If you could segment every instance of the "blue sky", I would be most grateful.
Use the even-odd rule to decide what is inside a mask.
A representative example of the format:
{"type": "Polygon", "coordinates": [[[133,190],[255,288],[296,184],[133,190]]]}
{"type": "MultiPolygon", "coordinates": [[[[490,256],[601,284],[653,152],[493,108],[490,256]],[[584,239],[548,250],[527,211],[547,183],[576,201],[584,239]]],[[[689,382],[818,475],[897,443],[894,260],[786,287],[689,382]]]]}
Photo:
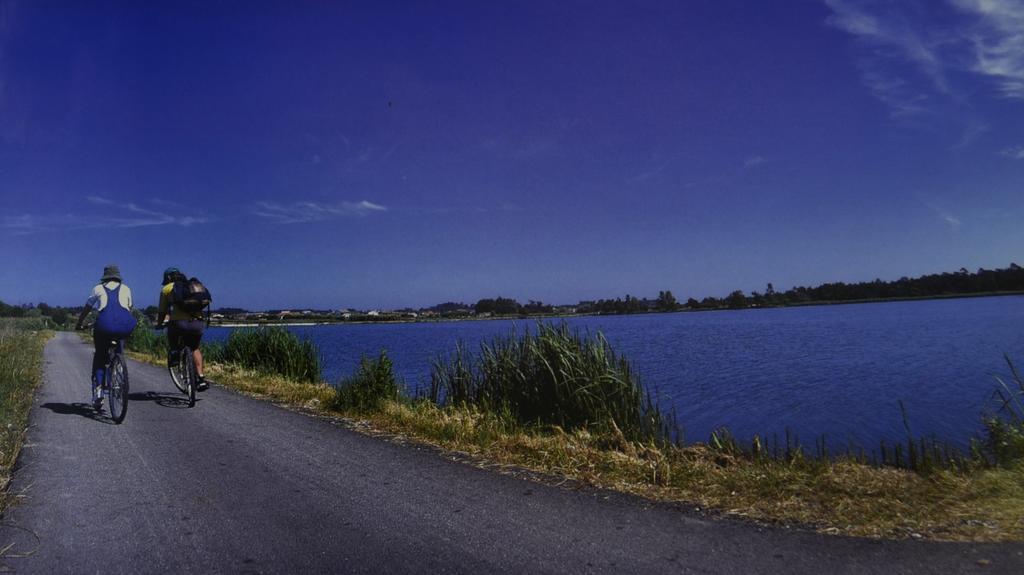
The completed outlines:
{"type": "Polygon", "coordinates": [[[862,281],[1024,262],[1024,3],[1007,0],[856,2],[852,0],[657,2],[281,2],[67,3],[2,0],[0,12],[0,301],[79,305],[107,262],[119,263],[141,306],[155,302],[161,270],[172,264],[204,279],[220,305],[252,308],[421,306],[500,295],[556,303],[671,290],[681,299],[835,281],[862,281]]]}

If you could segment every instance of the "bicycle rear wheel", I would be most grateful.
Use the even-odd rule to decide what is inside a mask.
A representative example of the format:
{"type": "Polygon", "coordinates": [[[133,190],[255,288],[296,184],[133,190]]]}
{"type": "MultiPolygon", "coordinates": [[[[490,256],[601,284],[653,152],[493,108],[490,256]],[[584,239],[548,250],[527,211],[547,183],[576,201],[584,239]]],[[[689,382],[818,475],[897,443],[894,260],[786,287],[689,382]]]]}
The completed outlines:
{"type": "Polygon", "coordinates": [[[127,409],[129,386],[129,379],[126,365],[121,355],[117,353],[112,360],[106,371],[106,386],[108,394],[108,403],[111,417],[114,422],[119,424],[124,420],[127,409]]]}
{"type": "Polygon", "coordinates": [[[180,374],[183,378],[184,392],[188,398],[188,406],[193,407],[195,403],[195,398],[197,379],[195,364],[191,349],[187,347],[183,347],[181,351],[181,356],[179,359],[180,374]]]}
{"type": "Polygon", "coordinates": [[[176,364],[172,364],[171,358],[171,354],[176,353],[173,351],[168,351],[168,368],[172,381],[177,389],[181,392],[187,394],[186,381],[186,376],[183,374],[184,368],[180,357],[181,351],[176,352],[180,355],[176,364]]]}

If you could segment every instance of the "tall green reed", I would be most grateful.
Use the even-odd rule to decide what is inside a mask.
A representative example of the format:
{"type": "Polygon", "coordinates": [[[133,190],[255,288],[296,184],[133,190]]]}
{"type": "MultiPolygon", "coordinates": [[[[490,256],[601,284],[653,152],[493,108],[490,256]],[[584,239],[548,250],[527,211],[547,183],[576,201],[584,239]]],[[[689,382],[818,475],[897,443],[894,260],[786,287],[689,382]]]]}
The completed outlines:
{"type": "Polygon", "coordinates": [[[301,382],[317,383],[321,381],[321,362],[318,349],[312,342],[300,339],[285,328],[276,326],[237,330],[232,332],[223,346],[211,346],[203,350],[210,361],[232,363],[264,373],[279,375],[301,382]]]}
{"type": "Polygon", "coordinates": [[[165,333],[157,333],[153,328],[151,323],[147,319],[143,318],[139,320],[135,329],[126,341],[127,348],[133,351],[153,355],[157,357],[165,357],[168,349],[168,341],[165,333]]]}
{"type": "Polygon", "coordinates": [[[1003,356],[1011,372],[1008,381],[996,376],[998,386],[994,395],[999,404],[995,413],[985,418],[986,435],[977,447],[977,451],[996,465],[1008,466],[1024,459],[1024,380],[1013,364],[1008,355],[1003,356]]]}
{"type": "Polygon", "coordinates": [[[377,359],[363,357],[356,372],[350,377],[342,380],[336,388],[335,395],[331,402],[330,408],[342,411],[378,411],[386,402],[398,400],[400,396],[400,388],[393,372],[392,363],[383,349],[377,359]]]}
{"type": "Polygon", "coordinates": [[[478,354],[473,354],[461,343],[452,356],[434,360],[431,379],[430,399],[440,404],[471,405],[495,413],[507,413],[521,424],[556,425],[564,429],[588,428],[620,432],[629,440],[671,442],[676,431],[674,418],[663,413],[650,394],[642,387],[638,376],[626,358],[617,355],[601,332],[594,335],[572,332],[564,322],[559,325],[537,323],[535,332],[513,333],[481,344],[478,354]]]}

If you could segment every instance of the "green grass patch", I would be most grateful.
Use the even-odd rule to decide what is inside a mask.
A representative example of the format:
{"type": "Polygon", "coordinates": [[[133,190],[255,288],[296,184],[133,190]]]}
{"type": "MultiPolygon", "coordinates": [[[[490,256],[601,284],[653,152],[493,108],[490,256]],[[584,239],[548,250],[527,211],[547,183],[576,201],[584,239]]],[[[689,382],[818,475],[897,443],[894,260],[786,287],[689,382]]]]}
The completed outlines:
{"type": "Polygon", "coordinates": [[[996,413],[985,419],[987,434],[984,441],[975,450],[988,460],[1002,467],[1012,466],[1024,461],[1024,380],[1007,355],[1005,359],[1011,375],[1007,378],[997,377],[996,395],[1001,403],[996,413]]]}
{"type": "Polygon", "coordinates": [[[262,328],[234,330],[224,344],[204,347],[204,359],[213,362],[228,363],[254,370],[264,374],[277,375],[300,382],[317,383],[321,382],[321,362],[317,348],[311,342],[301,340],[283,327],[260,327],[262,328]]]}
{"type": "Polygon", "coordinates": [[[330,409],[343,412],[349,411],[356,412],[379,411],[386,402],[393,402],[399,399],[400,391],[398,383],[393,373],[392,364],[385,351],[381,351],[379,357],[375,359],[363,357],[356,372],[350,377],[343,380],[337,386],[335,395],[329,405],[330,409]]]}
{"type": "Polygon", "coordinates": [[[463,345],[459,345],[452,356],[434,361],[429,398],[438,405],[474,406],[482,411],[508,414],[524,425],[554,425],[567,430],[588,429],[603,431],[615,430],[633,441],[671,442],[675,434],[674,418],[665,415],[640,382],[637,374],[627,359],[616,354],[602,334],[590,335],[572,331],[564,322],[558,325],[537,323],[534,332],[514,333],[481,345],[478,354],[471,354],[463,345]]]}
{"type": "Polygon", "coordinates": [[[136,327],[126,341],[126,346],[128,350],[151,355],[158,357],[166,358],[168,347],[168,341],[165,332],[156,332],[147,318],[137,316],[138,320],[136,327]]]}
{"type": "Polygon", "coordinates": [[[46,324],[40,319],[0,319],[0,515],[4,512],[10,501],[10,496],[7,492],[11,471],[20,451],[26,430],[29,411],[35,390],[42,380],[42,358],[43,346],[52,333],[44,330],[46,324]]]}

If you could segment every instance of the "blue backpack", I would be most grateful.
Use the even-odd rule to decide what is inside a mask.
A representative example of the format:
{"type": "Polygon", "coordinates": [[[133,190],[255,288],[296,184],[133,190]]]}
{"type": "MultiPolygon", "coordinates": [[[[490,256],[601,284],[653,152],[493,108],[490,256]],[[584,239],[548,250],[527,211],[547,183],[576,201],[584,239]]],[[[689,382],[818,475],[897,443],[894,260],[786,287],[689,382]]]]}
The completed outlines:
{"type": "Polygon", "coordinates": [[[115,289],[109,289],[103,286],[107,296],[107,305],[100,311],[94,326],[96,330],[115,338],[124,338],[129,336],[136,326],[137,321],[130,311],[122,306],[119,300],[120,283],[115,289]]]}

